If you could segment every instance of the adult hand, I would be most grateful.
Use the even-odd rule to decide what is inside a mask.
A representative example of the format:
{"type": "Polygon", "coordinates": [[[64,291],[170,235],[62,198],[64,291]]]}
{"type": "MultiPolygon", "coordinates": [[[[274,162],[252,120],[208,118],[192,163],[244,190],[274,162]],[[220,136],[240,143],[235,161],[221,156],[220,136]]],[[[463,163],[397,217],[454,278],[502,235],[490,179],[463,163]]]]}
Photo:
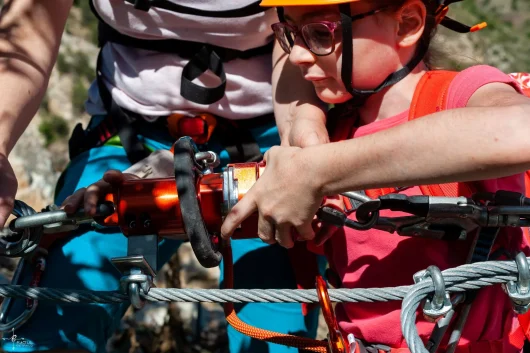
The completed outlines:
{"type": "Polygon", "coordinates": [[[293,246],[295,240],[311,240],[316,236],[311,223],[324,198],[320,190],[317,177],[312,174],[311,162],[307,157],[307,150],[296,147],[273,147],[265,155],[266,167],[263,174],[241,200],[234,206],[225,219],[220,232],[224,238],[230,237],[239,225],[256,210],[259,214],[258,227],[258,237],[268,244],[277,242],[282,246],[289,248],[293,246]],[[291,231],[294,228],[298,234],[298,239],[293,239],[291,231]]]}
{"type": "Polygon", "coordinates": [[[68,214],[75,213],[83,205],[86,214],[90,216],[95,216],[97,209],[97,205],[104,200],[105,195],[112,192],[121,185],[124,181],[134,179],[139,179],[139,177],[135,175],[127,173],[123,173],[117,170],[108,170],[104,175],[102,179],[85,188],[85,187],[79,189],[65,199],[61,206],[68,214]]]}

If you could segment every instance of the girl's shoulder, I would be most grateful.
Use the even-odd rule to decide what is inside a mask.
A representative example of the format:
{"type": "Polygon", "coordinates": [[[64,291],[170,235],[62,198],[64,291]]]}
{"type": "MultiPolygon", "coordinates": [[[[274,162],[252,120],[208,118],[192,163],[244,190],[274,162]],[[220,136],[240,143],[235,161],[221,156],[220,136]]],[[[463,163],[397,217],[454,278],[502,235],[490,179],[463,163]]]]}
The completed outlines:
{"type": "Polygon", "coordinates": [[[448,89],[447,94],[447,109],[453,109],[466,107],[469,100],[478,89],[488,84],[495,83],[504,83],[513,87],[517,92],[522,93],[521,87],[514,78],[514,76],[507,74],[492,66],[486,65],[475,65],[461,71],[455,76],[448,89]]]}

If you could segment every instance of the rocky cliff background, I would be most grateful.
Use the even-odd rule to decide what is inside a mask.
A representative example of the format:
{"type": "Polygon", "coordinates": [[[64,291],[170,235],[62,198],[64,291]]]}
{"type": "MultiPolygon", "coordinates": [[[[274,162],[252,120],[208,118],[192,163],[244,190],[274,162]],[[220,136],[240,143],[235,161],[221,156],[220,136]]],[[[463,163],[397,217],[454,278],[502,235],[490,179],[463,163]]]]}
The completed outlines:
{"type": "MultiPolygon", "coordinates": [[[[89,118],[83,109],[87,88],[94,78],[96,55],[97,23],[89,8],[88,0],[76,0],[64,33],[59,56],[50,81],[48,91],[39,111],[11,154],[10,159],[19,180],[19,189],[17,197],[38,210],[52,202],[55,183],[68,162],[67,140],[74,126],[80,121],[86,127],[89,118]]],[[[434,58],[438,66],[459,69],[481,63],[491,64],[506,72],[530,71],[530,0],[467,0],[451,6],[450,16],[471,25],[484,21],[490,25],[485,30],[469,35],[459,35],[441,28],[434,45],[436,49],[434,58]]],[[[173,304],[149,305],[141,311],[130,310],[122,321],[122,326],[108,344],[108,352],[150,353],[183,352],[226,352],[226,329],[220,305],[173,304]],[[201,315],[197,315],[199,306],[201,315]]],[[[162,287],[196,287],[207,288],[217,286],[218,270],[205,270],[198,265],[189,247],[184,245],[159,275],[157,286],[162,287]]],[[[5,279],[9,279],[15,263],[0,258],[5,279]]]]}

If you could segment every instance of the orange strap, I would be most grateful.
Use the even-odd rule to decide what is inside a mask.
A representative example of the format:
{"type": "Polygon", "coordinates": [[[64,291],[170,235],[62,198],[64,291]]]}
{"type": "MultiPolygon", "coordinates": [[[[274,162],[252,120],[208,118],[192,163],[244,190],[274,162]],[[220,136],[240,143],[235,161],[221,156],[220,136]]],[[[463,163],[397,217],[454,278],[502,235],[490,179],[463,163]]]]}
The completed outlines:
{"type": "MultiPolygon", "coordinates": [[[[435,196],[456,197],[460,196],[471,197],[477,190],[477,186],[473,183],[448,183],[446,184],[424,185],[419,186],[421,191],[423,195],[430,196],[435,196]]],[[[365,194],[371,198],[376,198],[385,195],[397,192],[397,188],[381,188],[379,189],[375,189],[365,190],[365,194]]]]}
{"type": "Polygon", "coordinates": [[[434,71],[430,71],[423,75],[415,90],[409,113],[409,121],[437,112],[445,110],[447,105],[446,99],[450,84],[458,73],[458,72],[439,70],[434,71]]]}
{"type": "MultiPolygon", "coordinates": [[[[290,335],[262,329],[250,325],[240,320],[235,311],[233,303],[225,303],[224,306],[225,315],[228,323],[239,332],[252,338],[305,350],[316,352],[327,353],[327,342],[323,341],[290,335]]],[[[224,280],[225,288],[233,288],[233,268],[232,251],[229,242],[223,242],[222,251],[223,255],[225,276],[224,280]]]]}
{"type": "MultiPolygon", "coordinates": [[[[447,99],[447,92],[452,81],[458,72],[438,70],[436,71],[430,71],[423,75],[416,88],[410,108],[408,120],[410,121],[446,109],[447,99]]],[[[426,185],[421,185],[420,188],[424,195],[433,196],[446,196],[450,197],[463,196],[469,197],[477,191],[477,186],[473,183],[446,183],[448,184],[426,185]]],[[[365,192],[369,197],[373,198],[397,192],[397,188],[381,188],[366,190],[365,192]]],[[[337,134],[344,134],[348,130],[343,127],[337,134]]]]}
{"type": "MultiPolygon", "coordinates": [[[[408,120],[411,121],[433,113],[445,110],[447,106],[447,93],[451,83],[458,72],[438,70],[436,71],[430,71],[423,75],[418,84],[415,91],[410,108],[408,120]]],[[[469,197],[478,190],[474,183],[446,183],[448,184],[422,185],[419,187],[424,195],[435,196],[446,196],[450,197],[463,196],[469,197]]],[[[384,195],[396,192],[396,188],[382,188],[380,189],[365,190],[368,197],[375,198],[384,195]]]]}
{"type": "Polygon", "coordinates": [[[509,342],[516,347],[523,347],[525,339],[530,339],[530,312],[526,313],[518,316],[519,325],[509,336],[509,342]]]}

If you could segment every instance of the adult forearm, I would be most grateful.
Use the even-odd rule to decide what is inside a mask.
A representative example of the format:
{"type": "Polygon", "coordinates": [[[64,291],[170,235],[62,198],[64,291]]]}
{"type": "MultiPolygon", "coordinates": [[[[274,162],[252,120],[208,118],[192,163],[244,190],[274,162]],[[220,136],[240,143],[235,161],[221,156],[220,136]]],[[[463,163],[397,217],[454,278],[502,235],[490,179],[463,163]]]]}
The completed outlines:
{"type": "Polygon", "coordinates": [[[47,78],[45,75],[36,73],[33,69],[15,59],[10,59],[0,63],[0,81],[2,84],[0,87],[0,153],[7,156],[9,154],[16,143],[37,111],[45,91],[47,83],[47,78]],[[4,68],[9,65],[9,69],[4,68]]]}
{"type": "Polygon", "coordinates": [[[359,138],[321,146],[316,146],[303,151],[307,159],[312,161],[312,172],[324,195],[330,195],[350,190],[362,190],[372,188],[446,183],[447,182],[481,180],[512,175],[530,168],[530,105],[518,105],[517,106],[497,108],[470,108],[447,111],[407,123],[397,127],[359,138]]]}
{"type": "Polygon", "coordinates": [[[13,0],[5,2],[0,15],[0,83],[0,148],[0,153],[8,155],[19,138],[37,111],[47,86],[50,74],[56,59],[61,37],[72,0],[39,0],[29,1],[13,0]]]}

